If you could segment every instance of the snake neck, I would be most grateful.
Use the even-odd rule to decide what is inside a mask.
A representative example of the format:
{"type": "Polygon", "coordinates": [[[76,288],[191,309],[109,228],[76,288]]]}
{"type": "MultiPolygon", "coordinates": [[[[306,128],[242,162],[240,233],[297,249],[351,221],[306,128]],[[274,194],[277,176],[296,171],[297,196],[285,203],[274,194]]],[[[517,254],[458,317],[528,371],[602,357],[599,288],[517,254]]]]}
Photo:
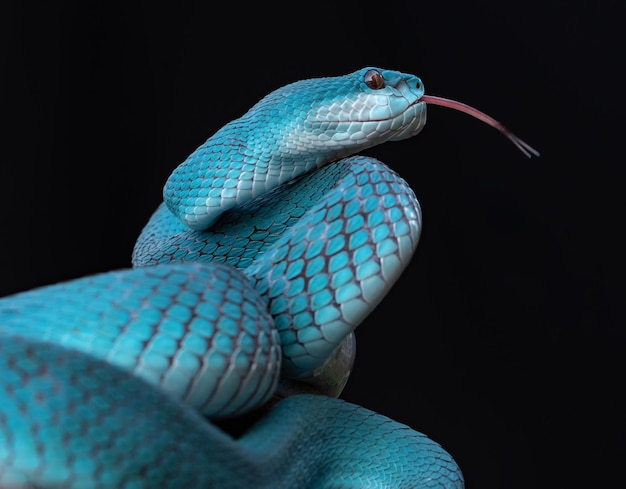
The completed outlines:
{"type": "Polygon", "coordinates": [[[230,122],[219,130],[175,169],[168,179],[164,188],[164,201],[171,212],[191,229],[200,230],[211,227],[225,211],[241,205],[286,183],[335,161],[363,150],[374,145],[373,141],[365,140],[359,144],[342,144],[328,139],[327,132],[308,127],[311,123],[304,120],[276,120],[268,115],[266,111],[251,111],[239,119],[230,122]],[[201,206],[201,212],[187,213],[191,203],[201,206]],[[203,181],[196,186],[186,187],[188,180],[203,181]]]}
{"type": "Polygon", "coordinates": [[[347,147],[337,144],[329,144],[326,132],[312,130],[310,122],[306,119],[285,119],[277,120],[265,111],[250,111],[217,131],[206,143],[202,150],[211,147],[223,146],[226,140],[228,147],[228,155],[221,154],[220,162],[210,161],[211,166],[220,166],[225,156],[235,159],[242,158],[245,163],[241,166],[226,162],[231,169],[246,171],[255,171],[256,182],[261,182],[253,186],[251,197],[255,197],[295,178],[337,160],[365,149],[367,144],[347,147]]]}

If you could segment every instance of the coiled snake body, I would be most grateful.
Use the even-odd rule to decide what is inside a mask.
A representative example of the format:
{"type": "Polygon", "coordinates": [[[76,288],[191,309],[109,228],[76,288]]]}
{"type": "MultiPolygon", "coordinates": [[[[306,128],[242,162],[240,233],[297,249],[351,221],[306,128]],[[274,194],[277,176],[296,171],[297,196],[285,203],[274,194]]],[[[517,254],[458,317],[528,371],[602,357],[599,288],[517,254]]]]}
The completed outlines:
{"type": "Polygon", "coordinates": [[[422,81],[412,75],[372,67],[343,76],[305,80],[280,88],[212,136],[172,173],[164,188],[164,201],[144,228],[133,251],[133,267],[23,292],[0,300],[0,487],[153,488],[157,487],[242,488],[463,487],[463,477],[453,458],[435,442],[406,426],[336,398],[348,378],[354,353],[353,331],[391,288],[416,250],[421,228],[421,211],[414,193],[400,176],[376,159],[350,155],[382,142],[407,138],[417,134],[427,121],[422,81]],[[282,398],[246,433],[235,440],[204,419],[227,418],[264,406],[277,394],[282,398]]]}

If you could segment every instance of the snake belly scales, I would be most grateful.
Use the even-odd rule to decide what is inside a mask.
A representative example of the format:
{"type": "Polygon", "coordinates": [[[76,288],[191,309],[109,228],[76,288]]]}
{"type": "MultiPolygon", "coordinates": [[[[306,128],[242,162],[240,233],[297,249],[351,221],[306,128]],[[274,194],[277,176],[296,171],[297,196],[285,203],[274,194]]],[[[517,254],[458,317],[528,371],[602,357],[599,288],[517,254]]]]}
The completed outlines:
{"type": "Polygon", "coordinates": [[[414,255],[421,229],[421,210],[413,191],[399,175],[376,159],[357,155],[364,148],[417,135],[427,121],[422,82],[414,75],[376,68],[364,68],[348,75],[308,79],[289,84],[265,96],[243,116],[223,126],[174,170],[164,186],[164,199],[140,234],[132,254],[132,267],[33,289],[0,299],[0,487],[77,488],[464,488],[463,476],[452,456],[433,440],[401,423],[337,398],[353,364],[355,328],[384,297],[414,255]],[[235,438],[206,419],[227,419],[267,404],[282,392],[281,398],[247,432],[235,438]]]}

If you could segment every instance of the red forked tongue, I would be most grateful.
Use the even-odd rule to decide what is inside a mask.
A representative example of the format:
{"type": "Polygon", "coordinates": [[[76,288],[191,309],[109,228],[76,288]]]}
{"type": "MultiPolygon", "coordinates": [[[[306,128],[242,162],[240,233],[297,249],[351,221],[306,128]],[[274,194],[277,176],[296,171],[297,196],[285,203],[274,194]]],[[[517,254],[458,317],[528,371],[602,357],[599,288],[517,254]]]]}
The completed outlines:
{"type": "Polygon", "coordinates": [[[501,123],[481,111],[463,103],[441,97],[429,95],[423,95],[419,100],[428,104],[437,105],[454,109],[463,112],[480,120],[495,128],[504,134],[519,149],[529,158],[533,155],[539,157],[540,153],[516,136],[501,123]]]}

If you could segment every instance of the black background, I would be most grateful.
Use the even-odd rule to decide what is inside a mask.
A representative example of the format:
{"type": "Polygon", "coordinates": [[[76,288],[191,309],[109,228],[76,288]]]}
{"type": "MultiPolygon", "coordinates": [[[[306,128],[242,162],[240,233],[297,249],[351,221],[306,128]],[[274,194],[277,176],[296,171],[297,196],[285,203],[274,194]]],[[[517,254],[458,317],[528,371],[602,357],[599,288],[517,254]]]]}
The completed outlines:
{"type": "Polygon", "coordinates": [[[237,117],[269,91],[304,77],[344,74],[365,66],[378,66],[418,74],[431,94],[455,98],[489,112],[542,153],[540,158],[528,160],[496,131],[465,115],[431,106],[428,125],[417,138],[383,145],[366,152],[387,162],[411,184],[421,202],[425,224],[417,254],[396,287],[357,332],[358,354],[353,376],[343,397],[424,431],[450,451],[463,469],[468,488],[603,487],[620,474],[626,442],[621,400],[626,339],[621,288],[623,152],[623,45],[617,0],[580,3],[530,0],[515,2],[307,2],[272,6],[265,3],[217,2],[50,2],[35,7],[11,0],[0,5],[1,220],[0,295],[129,265],[134,240],[161,198],[161,187],[172,169],[225,122],[237,117]]]}

